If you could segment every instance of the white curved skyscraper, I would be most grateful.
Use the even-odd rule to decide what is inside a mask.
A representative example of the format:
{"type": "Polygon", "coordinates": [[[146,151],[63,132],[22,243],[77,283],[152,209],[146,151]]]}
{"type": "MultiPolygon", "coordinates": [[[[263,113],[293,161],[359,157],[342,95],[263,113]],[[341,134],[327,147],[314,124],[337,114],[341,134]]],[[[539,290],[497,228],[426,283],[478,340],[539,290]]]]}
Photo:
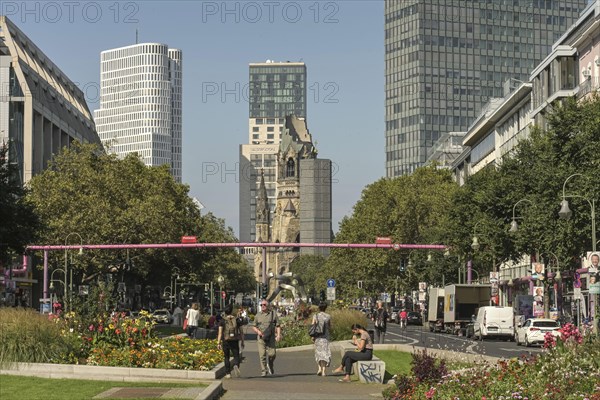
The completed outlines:
{"type": "Polygon", "coordinates": [[[101,52],[100,109],[95,111],[95,121],[98,134],[107,151],[123,156],[136,151],[147,166],[170,165],[172,176],[180,183],[182,178],[182,52],[159,43],[142,43],[101,52]]]}

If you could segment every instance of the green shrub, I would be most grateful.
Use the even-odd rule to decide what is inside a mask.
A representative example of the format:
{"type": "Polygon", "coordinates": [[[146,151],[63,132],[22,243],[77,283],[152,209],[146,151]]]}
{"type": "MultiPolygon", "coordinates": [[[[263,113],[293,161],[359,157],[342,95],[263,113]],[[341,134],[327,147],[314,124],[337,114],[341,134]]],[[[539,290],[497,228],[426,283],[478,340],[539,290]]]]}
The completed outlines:
{"type": "Polygon", "coordinates": [[[61,327],[48,319],[48,316],[41,315],[32,309],[10,308],[0,308],[0,365],[4,366],[16,362],[34,362],[43,363],[62,356],[73,353],[73,349],[78,347],[81,342],[63,338],[61,331],[61,327]]]}
{"type": "MultiPolygon", "coordinates": [[[[353,310],[342,309],[342,310],[334,309],[328,312],[331,316],[331,326],[330,341],[350,340],[352,337],[351,326],[354,324],[359,324],[365,327],[367,326],[367,320],[363,313],[353,310]]],[[[282,339],[278,347],[291,347],[312,344],[312,340],[308,335],[308,330],[309,326],[312,321],[312,313],[307,319],[299,321],[295,320],[294,317],[284,317],[280,319],[282,328],[282,339]]],[[[310,311],[318,311],[318,309],[314,308],[310,311]]]]}

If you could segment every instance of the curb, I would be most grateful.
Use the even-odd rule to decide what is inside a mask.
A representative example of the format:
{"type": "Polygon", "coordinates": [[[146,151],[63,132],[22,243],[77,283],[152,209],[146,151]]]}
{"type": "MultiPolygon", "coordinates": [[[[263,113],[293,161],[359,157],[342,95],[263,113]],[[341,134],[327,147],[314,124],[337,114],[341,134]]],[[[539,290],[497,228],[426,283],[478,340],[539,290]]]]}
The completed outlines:
{"type": "Polygon", "coordinates": [[[212,383],[201,392],[194,400],[216,400],[220,398],[223,392],[223,388],[222,381],[218,381],[212,383]]]}

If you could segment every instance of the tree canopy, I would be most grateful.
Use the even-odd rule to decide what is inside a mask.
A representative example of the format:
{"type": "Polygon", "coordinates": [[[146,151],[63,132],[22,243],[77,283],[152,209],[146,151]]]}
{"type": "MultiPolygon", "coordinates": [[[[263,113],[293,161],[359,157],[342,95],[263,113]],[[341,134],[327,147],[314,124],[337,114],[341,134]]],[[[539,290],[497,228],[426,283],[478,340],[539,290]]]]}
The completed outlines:
{"type": "MultiPolygon", "coordinates": [[[[45,244],[88,244],[178,243],[182,236],[197,236],[200,242],[233,242],[237,241],[231,229],[225,228],[224,222],[211,214],[203,215],[188,194],[189,186],[176,183],[170,174],[168,166],[146,167],[137,155],[129,155],[122,159],[103,153],[97,146],[88,144],[75,144],[57,155],[44,172],[31,180],[28,201],[35,209],[45,227],[40,233],[39,242],[45,244]]],[[[243,283],[239,277],[244,277],[243,260],[233,249],[150,249],[125,251],[105,251],[91,250],[76,259],[75,265],[83,281],[106,270],[107,266],[129,259],[133,266],[129,272],[150,283],[160,284],[169,281],[173,268],[177,267],[183,277],[192,275],[196,280],[207,282],[220,273],[230,271],[230,282],[243,283]]],[[[64,256],[54,253],[51,261],[60,264],[64,256]]],[[[248,291],[247,285],[242,285],[241,291],[248,291]]],[[[249,269],[246,277],[251,277],[249,269]]]]}
{"type": "Polygon", "coordinates": [[[33,207],[24,200],[27,193],[27,189],[21,185],[16,165],[10,162],[8,151],[8,145],[1,143],[0,148],[0,257],[0,266],[9,262],[15,257],[18,257],[23,254],[26,245],[34,241],[39,229],[39,221],[36,215],[33,211],[33,207]]]}

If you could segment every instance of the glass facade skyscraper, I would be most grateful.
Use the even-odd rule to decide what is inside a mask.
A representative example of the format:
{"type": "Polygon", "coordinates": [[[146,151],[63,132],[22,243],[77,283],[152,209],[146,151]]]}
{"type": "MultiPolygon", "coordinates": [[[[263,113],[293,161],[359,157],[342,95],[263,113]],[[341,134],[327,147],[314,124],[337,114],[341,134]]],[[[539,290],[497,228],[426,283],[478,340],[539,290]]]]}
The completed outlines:
{"type": "Polygon", "coordinates": [[[277,174],[277,157],[285,116],[294,115],[301,119],[305,119],[307,114],[307,70],[304,62],[277,62],[268,60],[263,63],[249,63],[249,131],[248,144],[240,144],[239,217],[239,237],[242,242],[251,242],[256,240],[256,197],[262,170],[264,174],[269,206],[272,214],[275,206],[277,174]]]}
{"type": "Polygon", "coordinates": [[[393,177],[411,173],[426,162],[429,150],[441,135],[448,132],[465,131],[489,99],[503,97],[503,83],[510,79],[526,81],[535,65],[548,54],[554,41],[572,25],[586,5],[586,0],[482,0],[478,1],[448,0],[429,1],[419,0],[385,0],[385,86],[386,124],[385,128],[386,176],[393,177]]]}

